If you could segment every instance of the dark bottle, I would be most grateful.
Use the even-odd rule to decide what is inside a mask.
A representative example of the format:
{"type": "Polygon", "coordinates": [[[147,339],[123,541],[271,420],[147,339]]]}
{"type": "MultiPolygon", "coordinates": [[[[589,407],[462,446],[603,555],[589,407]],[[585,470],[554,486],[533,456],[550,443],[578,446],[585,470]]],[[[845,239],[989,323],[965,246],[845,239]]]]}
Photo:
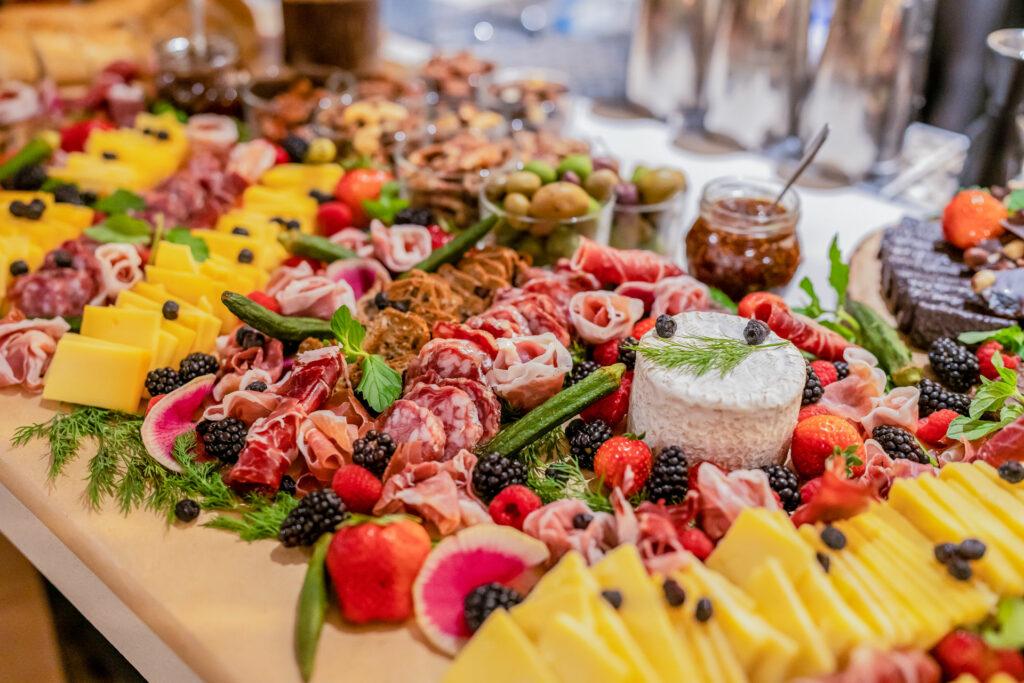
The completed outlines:
{"type": "Polygon", "coordinates": [[[1024,99],[1024,29],[1002,29],[989,34],[987,41],[990,52],[990,62],[986,72],[988,99],[985,111],[966,131],[972,141],[960,177],[961,187],[1003,185],[1020,173],[1024,151],[1021,130],[1021,104],[1024,99]]]}

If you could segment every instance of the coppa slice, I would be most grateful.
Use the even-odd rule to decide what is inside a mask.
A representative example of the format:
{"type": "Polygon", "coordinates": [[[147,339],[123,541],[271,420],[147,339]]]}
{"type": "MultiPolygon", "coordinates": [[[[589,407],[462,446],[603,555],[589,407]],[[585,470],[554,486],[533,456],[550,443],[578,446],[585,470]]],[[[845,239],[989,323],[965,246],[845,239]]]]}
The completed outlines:
{"type": "Polygon", "coordinates": [[[145,418],[141,430],[141,437],[149,455],[166,468],[179,473],[182,469],[173,456],[174,443],[178,436],[195,428],[192,417],[212,391],[215,381],[215,375],[210,374],[197,377],[184,385],[167,394],[154,405],[145,418]]]}
{"type": "Polygon", "coordinates": [[[483,524],[473,526],[445,539],[435,547],[421,569],[412,590],[417,624],[432,645],[449,654],[454,654],[471,634],[463,614],[465,597],[474,589],[484,584],[494,582],[507,584],[516,580],[527,570],[547,560],[549,553],[545,544],[507,526],[483,524]]]}

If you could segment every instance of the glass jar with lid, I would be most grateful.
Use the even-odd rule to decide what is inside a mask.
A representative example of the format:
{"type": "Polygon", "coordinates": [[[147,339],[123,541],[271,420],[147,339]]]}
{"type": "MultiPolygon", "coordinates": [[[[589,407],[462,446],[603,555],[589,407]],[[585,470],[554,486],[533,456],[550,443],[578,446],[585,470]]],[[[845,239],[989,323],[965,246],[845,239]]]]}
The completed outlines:
{"type": "Polygon", "coordinates": [[[774,199],[783,188],[780,182],[737,177],[723,177],[709,182],[704,188],[700,201],[699,216],[687,235],[685,243],[689,272],[702,281],[720,289],[735,300],[751,292],[780,288],[789,283],[799,266],[801,253],[797,230],[801,210],[799,198],[793,189],[788,190],[776,205],[774,199]]]}

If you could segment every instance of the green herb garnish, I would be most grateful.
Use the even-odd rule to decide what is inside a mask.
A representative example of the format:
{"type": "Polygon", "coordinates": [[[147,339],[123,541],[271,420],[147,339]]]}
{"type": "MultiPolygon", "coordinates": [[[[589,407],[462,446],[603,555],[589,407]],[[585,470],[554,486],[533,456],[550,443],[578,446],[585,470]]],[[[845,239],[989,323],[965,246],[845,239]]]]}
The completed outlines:
{"type": "Polygon", "coordinates": [[[1018,324],[1014,325],[995,330],[985,331],[976,331],[964,332],[957,337],[961,343],[971,346],[978,345],[993,339],[1003,345],[1003,352],[1012,355],[1019,355],[1024,354],[1024,331],[1018,324]]]}
{"type": "Polygon", "coordinates": [[[403,209],[409,207],[409,200],[400,197],[401,186],[395,180],[384,184],[381,188],[379,196],[376,200],[367,199],[362,201],[363,208],[369,216],[376,218],[388,225],[393,224],[396,214],[403,209]]]}
{"type": "Polygon", "coordinates": [[[999,603],[993,620],[994,624],[982,630],[982,638],[992,647],[1002,649],[1018,650],[1024,647],[1024,598],[1013,597],[1002,599],[999,603]]]}
{"type": "Polygon", "coordinates": [[[146,206],[145,200],[139,195],[124,189],[117,189],[115,192],[105,197],[98,199],[92,207],[97,211],[111,215],[118,214],[123,214],[131,210],[143,210],[146,206]]]}
{"type": "Polygon", "coordinates": [[[401,376],[387,364],[381,356],[369,353],[362,348],[365,332],[363,325],[353,318],[348,308],[343,305],[333,314],[330,325],[349,362],[361,361],[362,377],[356,390],[376,412],[383,412],[401,395],[402,383],[401,376]]]}
{"type": "Polygon", "coordinates": [[[637,352],[661,367],[672,370],[683,370],[699,377],[711,372],[718,372],[720,377],[724,377],[741,364],[755,352],[786,346],[790,343],[786,341],[754,345],[748,345],[745,341],[736,339],[700,336],[687,336],[654,342],[648,345],[637,345],[633,347],[637,352]]]}
{"type": "Polygon", "coordinates": [[[220,515],[208,522],[204,523],[204,526],[236,533],[245,542],[276,538],[286,517],[298,504],[299,500],[287,494],[278,493],[272,500],[264,497],[255,496],[247,500],[245,506],[236,507],[232,512],[238,513],[238,516],[228,515],[220,515]]]}
{"type": "Polygon", "coordinates": [[[208,246],[203,238],[193,235],[187,228],[177,227],[172,229],[162,236],[163,240],[173,243],[186,245],[190,248],[193,258],[198,262],[202,262],[208,259],[210,254],[208,246]]]}
{"type": "Polygon", "coordinates": [[[109,216],[102,222],[87,228],[83,231],[86,236],[98,242],[105,243],[125,243],[139,245],[150,243],[152,232],[150,226],[146,221],[132,217],[123,213],[118,213],[109,216]]]}
{"type": "Polygon", "coordinates": [[[710,299],[732,314],[736,314],[738,310],[737,304],[723,291],[717,288],[709,286],[708,288],[710,299]]]}
{"type": "Polygon", "coordinates": [[[951,422],[947,431],[947,438],[958,439],[976,440],[999,430],[1013,422],[1024,414],[1024,396],[1017,385],[1017,372],[1003,366],[1001,354],[997,353],[992,356],[992,361],[999,374],[999,379],[993,380],[982,377],[982,385],[977,391],[971,402],[968,416],[957,417],[951,422]],[[991,415],[997,419],[987,419],[991,415]]]}
{"type": "Polygon", "coordinates": [[[806,305],[793,307],[794,311],[813,319],[821,325],[839,334],[850,341],[858,342],[860,330],[858,323],[846,309],[847,293],[850,269],[848,264],[843,261],[842,254],[838,244],[838,238],[836,235],[829,244],[828,254],[830,266],[828,281],[836,295],[836,305],[833,310],[825,307],[816,291],[813,282],[806,276],[799,283],[799,287],[808,297],[809,301],[806,305]]]}
{"type": "Polygon", "coordinates": [[[1024,190],[1019,189],[1011,192],[1004,201],[1008,212],[1012,214],[1012,213],[1024,210],[1024,190]]]}

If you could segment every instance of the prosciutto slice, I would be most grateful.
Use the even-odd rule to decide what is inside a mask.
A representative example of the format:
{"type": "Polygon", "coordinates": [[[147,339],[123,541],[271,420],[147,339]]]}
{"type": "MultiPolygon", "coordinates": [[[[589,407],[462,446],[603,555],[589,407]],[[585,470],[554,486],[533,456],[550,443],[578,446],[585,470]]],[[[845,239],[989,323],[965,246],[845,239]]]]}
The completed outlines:
{"type": "Polygon", "coordinates": [[[432,339],[421,348],[417,358],[412,361],[406,372],[406,382],[411,384],[420,376],[429,371],[442,378],[462,377],[482,382],[491,365],[491,358],[474,343],[460,339],[432,339]]]}
{"type": "Polygon", "coordinates": [[[284,267],[278,270],[266,288],[268,294],[274,297],[280,306],[282,315],[313,317],[323,319],[329,319],[340,306],[347,306],[354,315],[356,311],[355,295],[349,283],[345,279],[333,280],[328,277],[314,274],[311,266],[305,261],[294,267],[284,267]]]}
{"type": "Polygon", "coordinates": [[[202,416],[205,420],[215,421],[230,417],[238,419],[248,425],[253,424],[256,420],[270,415],[280,404],[282,397],[269,391],[238,390],[227,394],[220,403],[207,407],[202,416]]]}
{"type": "Polygon", "coordinates": [[[918,418],[918,404],[920,393],[918,387],[899,387],[882,396],[872,399],[873,408],[862,418],[861,423],[865,431],[869,434],[879,425],[892,425],[902,427],[913,433],[917,432],[918,418]]]}
{"type": "Polygon", "coordinates": [[[634,324],[643,316],[644,310],[643,301],[603,291],[595,292],[582,292],[575,295],[570,302],[570,320],[578,335],[588,343],[598,344],[615,339],[623,339],[629,335],[634,324]]]}
{"type": "Polygon", "coordinates": [[[471,473],[477,459],[471,452],[463,450],[447,462],[425,462],[407,465],[399,472],[385,481],[381,497],[374,509],[374,515],[405,513],[419,516],[434,526],[441,535],[448,535],[468,526],[492,521],[485,507],[470,491],[471,473]]]}
{"type": "Polygon", "coordinates": [[[30,391],[37,392],[43,388],[43,377],[56,348],[57,340],[71,328],[63,318],[43,319],[39,318],[27,319],[17,308],[13,308],[0,322],[0,387],[19,385],[30,391]]]}
{"type": "Polygon", "coordinates": [[[370,258],[359,258],[355,259],[345,259],[333,262],[328,265],[324,274],[329,279],[336,282],[345,281],[350,286],[356,301],[367,295],[374,295],[391,282],[391,277],[389,273],[377,260],[370,258]]]}
{"type": "Polygon", "coordinates": [[[572,356],[553,334],[545,333],[540,335],[497,340],[499,351],[492,368],[487,375],[487,382],[497,394],[516,408],[527,410],[537,406],[561,390],[565,374],[572,369],[572,356]]]}
{"type": "Polygon", "coordinates": [[[454,385],[422,384],[417,385],[404,395],[404,399],[416,404],[441,420],[446,437],[444,452],[444,459],[451,459],[461,450],[474,448],[480,441],[484,432],[474,399],[470,394],[454,385]]]}
{"type": "Polygon", "coordinates": [[[368,232],[357,228],[345,228],[331,235],[330,241],[344,247],[358,256],[362,258],[367,258],[374,255],[375,249],[368,232]]]}
{"type": "Polygon", "coordinates": [[[524,293],[541,293],[551,298],[563,313],[567,315],[570,300],[576,294],[580,292],[597,290],[601,288],[601,284],[596,277],[587,272],[568,270],[553,272],[543,269],[535,269],[529,272],[527,281],[520,287],[524,293]]]}
{"type": "Polygon", "coordinates": [[[250,185],[256,183],[263,174],[275,165],[276,151],[271,143],[262,139],[257,139],[235,145],[229,154],[226,170],[229,175],[234,175],[250,185]]]}
{"type": "Polygon", "coordinates": [[[370,234],[374,256],[390,270],[397,273],[408,271],[428,256],[432,250],[432,238],[426,227],[418,225],[396,225],[389,228],[379,221],[374,219],[370,227],[370,234]]]}
{"type": "Polygon", "coordinates": [[[618,532],[616,518],[609,513],[592,511],[586,503],[577,499],[561,499],[545,505],[529,514],[524,520],[523,532],[545,543],[550,553],[549,563],[554,564],[568,551],[578,551],[590,565],[599,561],[606,552],[618,544],[618,532]],[[573,520],[581,514],[590,516],[591,520],[582,530],[576,527],[573,520]]]}
{"type": "Polygon", "coordinates": [[[886,377],[883,371],[877,367],[877,359],[868,351],[859,347],[848,347],[843,356],[849,367],[849,375],[842,380],[829,384],[825,389],[820,404],[834,414],[850,419],[856,422],[860,422],[879,405],[879,400],[883,396],[886,384],[886,377]]]}
{"type": "Polygon", "coordinates": [[[738,304],[738,314],[743,317],[755,319],[765,322],[774,333],[791,342],[800,349],[822,359],[831,361],[842,360],[845,351],[853,345],[837,333],[823,327],[807,317],[792,312],[788,306],[779,296],[766,292],[755,292],[744,297],[738,304]]]}
{"type": "Polygon", "coordinates": [[[851,651],[847,664],[843,670],[832,674],[811,678],[803,677],[794,679],[794,683],[939,683],[942,679],[942,672],[938,663],[926,652],[919,650],[879,650],[867,645],[862,645],[851,651]]]}
{"type": "Polygon", "coordinates": [[[905,458],[892,459],[884,450],[878,442],[873,439],[869,439],[865,442],[864,451],[864,472],[856,479],[861,483],[866,485],[869,490],[877,491],[879,496],[886,497],[893,482],[900,478],[912,478],[925,474],[938,475],[938,469],[929,464],[921,464],[905,458]]]}
{"type": "Polygon", "coordinates": [[[663,507],[646,501],[634,510],[619,488],[615,488],[610,496],[616,520],[618,545],[631,544],[636,546],[648,572],[665,575],[670,574],[686,566],[695,559],[683,546],[671,514],[663,507]]]}
{"type": "Polygon", "coordinates": [[[1019,417],[987,440],[981,447],[977,457],[997,467],[1009,460],[1024,460],[1024,417],[1019,417]]]}
{"type": "Polygon", "coordinates": [[[262,381],[269,386],[280,379],[284,368],[283,345],[279,340],[270,338],[260,347],[243,348],[237,343],[235,331],[217,338],[218,355],[225,359],[222,368],[222,374],[214,388],[213,395],[216,400],[221,400],[228,394],[242,389],[255,381],[262,381]]]}
{"type": "Polygon", "coordinates": [[[684,274],[679,267],[653,252],[645,250],[625,250],[601,245],[587,238],[580,238],[579,245],[570,262],[571,268],[591,274],[604,286],[614,286],[630,281],[657,282],[663,278],[684,274]]]}
{"type": "Polygon", "coordinates": [[[415,460],[432,461],[441,460],[444,456],[447,437],[443,421],[427,409],[411,401],[400,399],[393,403],[381,428],[398,444],[414,448],[416,455],[415,460]]]}
{"type": "Polygon", "coordinates": [[[374,422],[356,401],[347,401],[330,409],[323,409],[310,413],[300,426],[297,438],[298,449],[309,471],[321,482],[329,482],[337,470],[344,464],[352,464],[353,443],[364,435],[374,427],[374,422]]]}
{"type": "Polygon", "coordinates": [[[553,299],[545,294],[512,289],[508,289],[498,294],[495,299],[495,303],[514,307],[525,318],[527,327],[532,334],[551,333],[564,345],[568,346],[571,340],[569,332],[567,328],[568,322],[567,316],[563,309],[558,306],[553,299]]]}
{"type": "Polygon", "coordinates": [[[716,540],[722,537],[742,510],[749,507],[761,507],[771,510],[782,509],[777,497],[770,487],[766,473],[761,470],[738,470],[727,473],[711,463],[705,462],[700,464],[697,471],[696,484],[700,498],[700,514],[701,526],[711,539],[716,540]]]}
{"type": "Polygon", "coordinates": [[[115,299],[120,292],[133,286],[143,278],[142,259],[136,247],[130,244],[118,243],[108,243],[99,245],[93,253],[99,265],[99,290],[90,303],[99,304],[115,299]]]}
{"type": "Polygon", "coordinates": [[[275,490],[279,487],[281,478],[298,454],[297,441],[299,426],[306,417],[324,404],[344,369],[344,359],[340,347],[331,346],[299,354],[290,374],[268,390],[282,397],[280,403],[268,416],[256,420],[250,428],[246,442],[228,476],[229,484],[244,488],[259,487],[275,490]]]}

